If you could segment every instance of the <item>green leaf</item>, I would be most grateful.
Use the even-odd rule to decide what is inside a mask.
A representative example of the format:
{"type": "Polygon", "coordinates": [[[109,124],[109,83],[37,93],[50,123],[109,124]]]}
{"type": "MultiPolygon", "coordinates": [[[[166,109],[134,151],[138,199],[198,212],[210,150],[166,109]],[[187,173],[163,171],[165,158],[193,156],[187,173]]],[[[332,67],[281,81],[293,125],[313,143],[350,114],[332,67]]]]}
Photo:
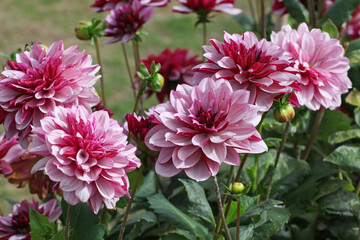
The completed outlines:
{"type": "Polygon", "coordinates": [[[357,39],[349,42],[349,45],[346,52],[346,56],[349,56],[353,51],[358,50],[360,49],[360,38],[357,39]]]}
{"type": "Polygon", "coordinates": [[[348,184],[348,182],[344,180],[341,180],[337,178],[330,178],[332,179],[327,179],[317,185],[317,191],[315,195],[312,199],[314,201],[315,201],[338,190],[344,186],[348,184]]]}
{"type": "Polygon", "coordinates": [[[188,230],[193,234],[200,238],[205,239],[209,231],[202,225],[193,219],[189,216],[185,214],[168,201],[164,196],[160,194],[156,194],[151,196],[147,198],[151,208],[160,216],[165,220],[170,223],[176,224],[176,227],[188,230]]]}
{"type": "Polygon", "coordinates": [[[343,168],[349,168],[352,170],[360,172],[360,163],[359,159],[360,153],[360,147],[356,145],[342,145],[334,150],[331,154],[324,159],[327,163],[328,162],[339,165],[343,168]]]}
{"type": "Polygon", "coordinates": [[[207,199],[203,188],[196,182],[192,180],[178,179],[184,184],[188,197],[189,203],[188,205],[189,209],[188,211],[195,216],[200,217],[200,218],[214,226],[215,226],[215,220],[209,203],[207,199]]]}
{"type": "MultiPolygon", "coordinates": [[[[100,224],[100,214],[96,215],[92,211],[88,203],[81,203],[74,206],[72,206],[71,213],[70,225],[71,233],[69,239],[72,240],[84,239],[91,240],[102,240],[104,236],[105,230],[105,226],[102,224],[100,224]]],[[[68,205],[62,200],[62,205],[63,213],[67,212],[68,205]]]]}
{"type": "Polygon", "coordinates": [[[360,65],[360,49],[356,50],[355,50],[350,53],[348,57],[350,62],[350,66],[354,68],[355,67],[359,67],[360,65]]]}
{"type": "Polygon", "coordinates": [[[54,223],[50,223],[47,217],[39,213],[30,207],[30,226],[31,230],[30,234],[32,239],[43,240],[47,240],[52,238],[54,234],[54,223]]]}
{"type": "MultiPolygon", "coordinates": [[[[241,195],[240,198],[240,214],[243,214],[253,208],[257,206],[260,198],[260,195],[252,197],[244,195],[241,195]]],[[[228,214],[226,218],[226,222],[229,224],[235,220],[236,220],[237,216],[237,202],[232,200],[228,214]]]]}
{"type": "Polygon", "coordinates": [[[307,10],[303,4],[298,0],[284,0],[284,4],[285,4],[287,10],[292,18],[294,19],[299,23],[303,22],[307,22],[307,20],[309,16],[309,14],[307,10]]]}
{"type": "Polygon", "coordinates": [[[341,27],[342,24],[350,20],[354,11],[356,7],[356,6],[360,4],[360,0],[337,0],[331,5],[324,15],[319,21],[321,25],[325,23],[328,19],[331,19],[337,27],[341,27]]]}
{"type": "Polygon", "coordinates": [[[147,78],[140,72],[138,71],[136,72],[139,77],[144,80],[147,78]]]}
{"type": "MultiPolygon", "coordinates": [[[[253,238],[255,226],[253,224],[249,224],[249,225],[242,226],[241,224],[240,229],[239,231],[240,233],[239,239],[242,240],[252,240],[253,238]]],[[[232,239],[236,239],[236,227],[231,227],[233,228],[229,228],[230,236],[231,234],[232,239]]]]}
{"type": "Polygon", "coordinates": [[[354,119],[357,125],[360,127],[360,108],[359,107],[355,109],[354,112],[354,119]]]}
{"type": "Polygon", "coordinates": [[[351,120],[348,116],[343,113],[339,111],[336,111],[326,110],[321,124],[319,128],[318,133],[316,138],[319,140],[328,142],[328,137],[334,133],[340,131],[349,130],[350,128],[351,120]]]}
{"type": "Polygon", "coordinates": [[[332,144],[336,144],[344,142],[348,140],[356,138],[360,138],[360,129],[351,129],[353,130],[341,131],[337,132],[331,135],[328,139],[329,143],[332,144]]]}
{"type": "Polygon", "coordinates": [[[154,74],[159,72],[161,68],[161,64],[159,63],[155,65],[154,73],[153,71],[152,73],[154,74]]]}
{"type": "Polygon", "coordinates": [[[64,229],[60,231],[54,235],[51,239],[52,240],[64,240],[65,238],[65,229],[64,229]]]}
{"type": "Polygon", "coordinates": [[[359,230],[359,226],[357,222],[354,218],[350,217],[344,217],[336,215],[326,222],[327,225],[329,230],[337,239],[346,240],[356,240],[358,236],[359,230]]]}
{"type": "Polygon", "coordinates": [[[339,36],[339,31],[337,27],[331,20],[332,19],[328,19],[322,26],[322,30],[328,33],[329,33],[330,37],[333,38],[337,39],[339,36]]]}
{"type": "Polygon", "coordinates": [[[253,220],[258,218],[259,216],[260,218],[261,213],[269,209],[274,207],[274,205],[280,204],[283,202],[271,199],[269,199],[267,200],[246,212],[242,215],[241,214],[240,222],[245,225],[250,223],[253,220]]]}
{"type": "Polygon", "coordinates": [[[152,195],[156,193],[156,176],[154,171],[151,171],[145,176],[143,186],[142,184],[141,188],[136,191],[135,200],[138,198],[145,198],[152,195]]]}
{"type": "Polygon", "coordinates": [[[155,72],[156,68],[155,65],[155,61],[152,61],[151,66],[151,75],[154,76],[154,75],[156,71],[155,72]]]}
{"type": "Polygon", "coordinates": [[[310,170],[303,168],[297,168],[287,175],[275,182],[272,188],[272,191],[274,194],[273,198],[278,198],[279,196],[283,196],[297,188],[304,180],[309,174],[310,170]]]}
{"type": "Polygon", "coordinates": [[[187,231],[181,229],[177,229],[175,233],[171,233],[166,235],[161,239],[166,240],[196,240],[196,237],[193,235],[192,235],[187,231]]]}
{"type": "Polygon", "coordinates": [[[141,64],[140,67],[140,72],[147,78],[151,76],[147,68],[144,64],[141,64]]]}
{"type": "Polygon", "coordinates": [[[360,107],[360,91],[356,90],[358,89],[354,89],[346,96],[345,101],[350,104],[354,106],[360,107]]]}
{"type": "Polygon", "coordinates": [[[360,203],[358,198],[354,193],[344,189],[341,189],[337,191],[318,200],[318,204],[319,210],[320,212],[328,214],[332,214],[344,216],[354,216],[358,218],[360,211],[360,203]]]}

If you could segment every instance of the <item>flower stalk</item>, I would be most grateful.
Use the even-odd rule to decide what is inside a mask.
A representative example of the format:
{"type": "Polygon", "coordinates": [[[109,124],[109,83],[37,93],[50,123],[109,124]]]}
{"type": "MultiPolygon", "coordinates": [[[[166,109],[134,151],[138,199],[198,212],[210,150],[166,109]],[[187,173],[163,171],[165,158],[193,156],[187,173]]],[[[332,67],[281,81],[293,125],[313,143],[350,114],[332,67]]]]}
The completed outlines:
{"type": "Polygon", "coordinates": [[[134,88],[135,86],[133,79],[133,75],[132,75],[128,59],[127,51],[126,50],[125,45],[126,44],[122,43],[122,47],[124,58],[126,65],[127,70],[129,77],[130,81],[133,94],[135,100],[136,98],[136,93],[134,88]]]}
{"type": "Polygon", "coordinates": [[[232,240],[229,230],[227,225],[226,220],[223,209],[221,200],[221,196],[216,176],[213,176],[213,182],[216,194],[218,207],[220,216],[221,216],[222,222],[224,226],[225,231],[227,239],[230,240],[232,240]]]}
{"type": "Polygon", "coordinates": [[[239,240],[240,238],[240,215],[241,205],[240,196],[238,196],[237,199],[237,214],[236,229],[236,240],[239,240]]]}
{"type": "Polygon", "coordinates": [[[99,72],[101,76],[100,81],[101,85],[102,97],[102,101],[105,108],[106,108],[106,101],[105,88],[104,79],[102,63],[101,61],[100,50],[97,36],[94,35],[93,38],[94,45],[96,52],[97,57],[97,61],[100,66],[100,68],[99,72]]]}
{"type": "MultiPolygon", "coordinates": [[[[289,128],[290,124],[290,121],[286,123],[284,131],[282,135],[282,139],[276,155],[274,166],[274,169],[276,169],[280,158],[280,156],[284,148],[284,146],[286,142],[289,128]]],[[[274,176],[272,176],[270,180],[270,182],[267,189],[267,194],[265,200],[269,199],[271,192],[273,182],[274,178],[274,176]]]]}
{"type": "Polygon", "coordinates": [[[261,36],[264,38],[266,38],[266,30],[265,15],[265,0],[260,0],[261,16],[261,36]]]}
{"type": "Polygon", "coordinates": [[[136,193],[137,187],[140,181],[140,177],[141,177],[143,170],[144,166],[143,163],[138,171],[133,187],[131,194],[131,197],[128,203],[125,213],[124,217],[119,234],[118,239],[118,240],[122,240],[123,238],[126,226],[126,224],[130,211],[133,201],[134,198],[136,193]]]}
{"type": "Polygon", "coordinates": [[[71,216],[72,206],[70,205],[68,205],[67,214],[66,220],[65,231],[65,240],[69,240],[69,232],[70,222],[71,216]]]}
{"type": "Polygon", "coordinates": [[[308,157],[312,146],[315,140],[318,130],[318,129],[320,125],[325,112],[325,109],[322,105],[318,112],[316,117],[315,122],[313,127],[312,132],[308,141],[305,149],[301,158],[302,160],[306,161],[308,157]]]}

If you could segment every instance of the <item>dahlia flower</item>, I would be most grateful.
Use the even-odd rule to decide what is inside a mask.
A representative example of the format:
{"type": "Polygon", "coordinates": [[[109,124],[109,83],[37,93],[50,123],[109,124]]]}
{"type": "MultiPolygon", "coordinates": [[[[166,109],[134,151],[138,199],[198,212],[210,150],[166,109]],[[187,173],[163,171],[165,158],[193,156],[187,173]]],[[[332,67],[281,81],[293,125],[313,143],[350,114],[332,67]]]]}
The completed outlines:
{"type": "Polygon", "coordinates": [[[6,139],[3,134],[0,134],[0,139],[2,139],[0,143],[0,174],[8,175],[12,173],[13,171],[11,166],[10,165],[11,163],[20,159],[21,157],[26,151],[22,149],[15,137],[14,137],[9,140],[6,139]]]}
{"type": "Polygon", "coordinates": [[[155,117],[152,115],[148,117],[141,116],[137,116],[135,112],[132,116],[132,114],[126,114],[125,119],[126,119],[126,123],[124,124],[124,128],[128,130],[133,137],[134,140],[139,143],[144,141],[145,137],[151,128],[155,126],[155,123],[152,122],[155,120],[155,117]]]}
{"type": "Polygon", "coordinates": [[[206,15],[211,12],[215,11],[216,12],[221,12],[226,13],[232,15],[236,15],[241,13],[240,9],[234,7],[235,0],[177,0],[178,2],[184,6],[184,7],[175,6],[173,9],[174,12],[184,13],[185,14],[195,12],[201,15],[206,15]]]}
{"type": "Polygon", "coordinates": [[[358,5],[357,7],[353,14],[352,15],[352,19],[347,22],[346,33],[352,40],[359,38],[360,38],[360,8],[358,5]]]}
{"type": "MultiPolygon", "coordinates": [[[[198,55],[192,56],[188,56],[188,49],[176,49],[172,52],[170,49],[166,48],[159,56],[151,55],[146,59],[142,60],[142,63],[145,64],[149,71],[150,71],[151,62],[155,61],[155,64],[161,63],[161,68],[159,72],[165,79],[163,88],[162,88],[161,92],[157,92],[156,95],[159,102],[164,102],[165,98],[169,96],[171,90],[174,90],[178,84],[189,82],[193,75],[191,71],[192,68],[202,62],[202,61],[198,59],[198,55]]],[[[149,95],[153,93],[152,91],[148,91],[149,95]]]]}
{"type": "Polygon", "coordinates": [[[107,208],[114,208],[119,198],[125,195],[129,196],[128,190],[129,186],[129,182],[126,173],[131,171],[140,166],[140,161],[135,155],[136,148],[132,145],[128,145],[127,138],[119,124],[115,120],[111,119],[106,111],[97,111],[93,113],[81,106],[69,108],[56,107],[52,115],[41,119],[41,126],[33,129],[34,134],[30,147],[30,152],[44,156],[32,169],[33,172],[44,169],[46,173],[52,181],[56,182],[58,187],[63,191],[63,197],[69,204],[74,205],[78,203],[88,201],[95,214],[98,212],[103,202],[107,208]]]}
{"type": "Polygon", "coordinates": [[[225,32],[224,35],[224,44],[214,39],[210,40],[212,46],[204,46],[205,53],[204,55],[209,61],[196,66],[193,70],[197,72],[192,79],[192,84],[195,84],[205,77],[210,77],[214,79],[226,79],[231,81],[232,85],[236,88],[245,89],[250,91],[250,103],[254,103],[259,106],[261,111],[267,111],[272,105],[274,98],[282,96],[283,94],[290,93],[296,85],[297,76],[295,74],[295,69],[291,68],[291,63],[288,57],[284,56],[284,51],[279,47],[272,44],[265,39],[259,41],[254,33],[250,32],[246,32],[242,35],[236,34],[231,35],[225,32]]]}
{"type": "Polygon", "coordinates": [[[31,50],[16,55],[16,62],[12,61],[8,61],[4,71],[0,77],[0,107],[5,114],[2,122],[4,125],[6,138],[10,139],[17,134],[19,135],[19,141],[24,149],[28,146],[27,137],[31,130],[31,125],[35,126],[39,126],[41,118],[53,111],[55,106],[60,106],[69,107],[75,105],[82,105],[88,108],[97,104],[100,100],[93,86],[98,78],[96,74],[100,66],[91,64],[92,58],[84,52],[77,51],[76,46],[72,46],[65,50],[62,41],[56,41],[47,50],[35,42],[31,50]]]}
{"type": "MultiPolygon", "coordinates": [[[[111,10],[120,7],[124,4],[130,3],[134,0],[97,0],[89,7],[94,7],[96,12],[110,11],[111,10]]],[[[169,0],[140,0],[140,4],[146,6],[159,7],[163,7],[168,5],[169,0]]]]}
{"type": "Polygon", "coordinates": [[[113,43],[119,41],[125,43],[133,39],[138,29],[146,22],[152,17],[153,11],[153,7],[142,6],[138,0],[133,0],[133,3],[123,4],[119,7],[111,10],[110,14],[108,14],[106,18],[107,28],[104,30],[105,36],[112,37],[114,38],[105,42],[106,43],[113,43]]]}
{"type": "Polygon", "coordinates": [[[187,176],[199,182],[217,174],[222,163],[233,165],[240,165],[239,153],[260,153],[268,150],[255,127],[260,120],[259,108],[248,103],[250,92],[241,89],[234,91],[228,81],[224,80],[215,81],[208,78],[202,80],[199,85],[194,87],[184,84],[178,85],[176,91],[171,92],[169,102],[157,105],[154,110],[154,114],[159,124],[149,130],[144,141],[152,151],[160,151],[156,164],[155,169],[158,174],[165,177],[171,177],[184,170],[187,176]]]}
{"type": "Polygon", "coordinates": [[[316,111],[322,106],[326,108],[334,109],[340,106],[341,102],[341,94],[348,92],[348,89],[352,87],[352,83],[348,77],[347,72],[349,68],[349,60],[344,56],[344,50],[337,39],[331,39],[328,33],[323,32],[319,29],[313,29],[309,32],[307,25],[303,22],[297,29],[293,29],[288,25],[283,26],[280,32],[276,33],[272,33],[271,38],[273,43],[278,45],[285,51],[285,55],[291,57],[295,67],[299,72],[301,78],[299,82],[300,91],[294,89],[292,96],[300,105],[304,105],[311,110],[316,111]]]}
{"type": "Polygon", "coordinates": [[[55,222],[61,215],[62,211],[60,206],[56,207],[57,199],[52,199],[40,205],[33,198],[32,201],[25,200],[20,203],[17,203],[13,205],[12,213],[7,216],[0,216],[0,239],[31,240],[30,231],[30,207],[39,213],[47,217],[50,222],[55,222]]]}

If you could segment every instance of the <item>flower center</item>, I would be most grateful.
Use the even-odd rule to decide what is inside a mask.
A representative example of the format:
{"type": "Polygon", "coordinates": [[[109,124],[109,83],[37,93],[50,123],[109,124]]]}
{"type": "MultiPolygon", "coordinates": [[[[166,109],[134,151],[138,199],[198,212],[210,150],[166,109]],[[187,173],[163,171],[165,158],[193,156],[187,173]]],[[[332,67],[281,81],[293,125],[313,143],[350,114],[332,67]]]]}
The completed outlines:
{"type": "Polygon", "coordinates": [[[13,225],[13,227],[16,231],[16,232],[25,234],[30,232],[29,218],[29,214],[24,212],[22,212],[18,215],[13,216],[11,221],[13,225]]]}

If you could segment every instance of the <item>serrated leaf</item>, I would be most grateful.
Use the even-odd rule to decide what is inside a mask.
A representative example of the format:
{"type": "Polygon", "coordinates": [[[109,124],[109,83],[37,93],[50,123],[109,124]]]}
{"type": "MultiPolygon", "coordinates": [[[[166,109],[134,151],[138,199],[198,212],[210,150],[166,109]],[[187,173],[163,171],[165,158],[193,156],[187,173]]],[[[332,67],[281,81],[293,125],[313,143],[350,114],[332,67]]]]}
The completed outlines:
{"type": "Polygon", "coordinates": [[[147,198],[151,208],[160,216],[168,222],[171,223],[176,224],[176,227],[188,230],[193,234],[201,238],[205,239],[209,231],[202,225],[193,219],[189,216],[185,214],[168,201],[164,196],[160,194],[156,194],[151,196],[147,198]]]}
{"type": "Polygon", "coordinates": [[[284,3],[288,12],[292,18],[296,20],[299,23],[303,22],[307,22],[307,20],[309,16],[308,10],[305,7],[299,0],[284,0],[284,3]]]}
{"type": "Polygon", "coordinates": [[[337,27],[341,27],[342,24],[350,20],[354,11],[356,7],[356,6],[360,4],[360,0],[337,0],[331,5],[319,22],[321,25],[325,23],[330,18],[337,27]]]}
{"type": "Polygon", "coordinates": [[[316,186],[317,190],[317,191],[312,200],[315,201],[338,190],[348,183],[347,181],[338,179],[337,178],[333,178],[331,179],[327,179],[316,186]]]}
{"type": "Polygon", "coordinates": [[[323,213],[330,214],[332,214],[344,216],[354,216],[358,218],[360,211],[360,203],[358,198],[355,194],[344,189],[341,189],[337,191],[320,199],[318,202],[319,211],[323,213]]]}
{"type": "Polygon", "coordinates": [[[333,38],[337,39],[339,36],[339,31],[337,27],[331,20],[332,19],[328,19],[322,26],[322,30],[328,33],[329,33],[330,37],[333,38]]]}
{"type": "Polygon", "coordinates": [[[140,198],[145,198],[152,195],[156,193],[156,179],[155,172],[153,171],[151,171],[145,176],[143,186],[142,184],[141,188],[136,191],[135,199],[140,198]]]}
{"type": "Polygon", "coordinates": [[[196,182],[192,180],[180,179],[179,179],[183,184],[187,193],[189,202],[188,206],[189,208],[188,212],[204,220],[214,226],[215,224],[215,220],[212,211],[211,207],[207,199],[203,188],[196,182]]]}
{"type": "MultiPolygon", "coordinates": [[[[252,224],[248,224],[250,225],[240,226],[240,234],[239,239],[242,240],[252,240],[253,238],[255,226],[252,224]]],[[[231,227],[233,228],[229,228],[229,231],[231,235],[232,239],[236,239],[236,227],[231,227]]]]}
{"type": "MultiPolygon", "coordinates": [[[[241,195],[240,198],[240,213],[241,215],[253,208],[257,206],[260,198],[260,195],[252,197],[244,195],[241,195]]],[[[236,220],[237,216],[237,203],[236,201],[232,201],[230,207],[226,220],[227,224],[229,224],[235,220],[236,220]]]]}
{"type": "Polygon", "coordinates": [[[336,164],[343,168],[349,168],[352,170],[359,172],[360,170],[360,163],[359,159],[360,153],[360,147],[356,145],[342,145],[334,150],[331,154],[324,159],[326,162],[330,162],[331,163],[336,164]]]}
{"type": "Polygon", "coordinates": [[[32,239],[43,240],[48,240],[52,238],[54,234],[53,230],[54,228],[54,224],[49,221],[47,217],[39,213],[30,207],[29,216],[30,214],[30,226],[31,230],[30,234],[32,238],[32,239]]]}
{"type": "Polygon", "coordinates": [[[353,130],[341,131],[337,132],[328,137],[328,142],[331,144],[336,144],[344,142],[348,140],[356,138],[360,138],[360,129],[351,129],[353,130]]]}
{"type": "Polygon", "coordinates": [[[65,229],[64,229],[60,231],[54,235],[51,239],[52,240],[64,240],[65,238],[65,229]]]}
{"type": "MultiPolygon", "coordinates": [[[[73,208],[71,210],[70,229],[72,230],[69,239],[72,240],[84,239],[91,240],[102,240],[104,236],[105,230],[105,226],[102,224],[100,224],[100,214],[94,214],[90,207],[88,203],[81,203],[71,207],[73,208]]],[[[62,200],[62,205],[63,213],[67,212],[68,205],[62,200]]]]}
{"type": "Polygon", "coordinates": [[[267,200],[246,212],[242,215],[241,214],[240,222],[243,224],[249,224],[254,217],[262,215],[261,214],[261,213],[269,209],[274,207],[274,205],[281,204],[283,203],[280,201],[275,200],[271,199],[269,199],[267,200]]]}

